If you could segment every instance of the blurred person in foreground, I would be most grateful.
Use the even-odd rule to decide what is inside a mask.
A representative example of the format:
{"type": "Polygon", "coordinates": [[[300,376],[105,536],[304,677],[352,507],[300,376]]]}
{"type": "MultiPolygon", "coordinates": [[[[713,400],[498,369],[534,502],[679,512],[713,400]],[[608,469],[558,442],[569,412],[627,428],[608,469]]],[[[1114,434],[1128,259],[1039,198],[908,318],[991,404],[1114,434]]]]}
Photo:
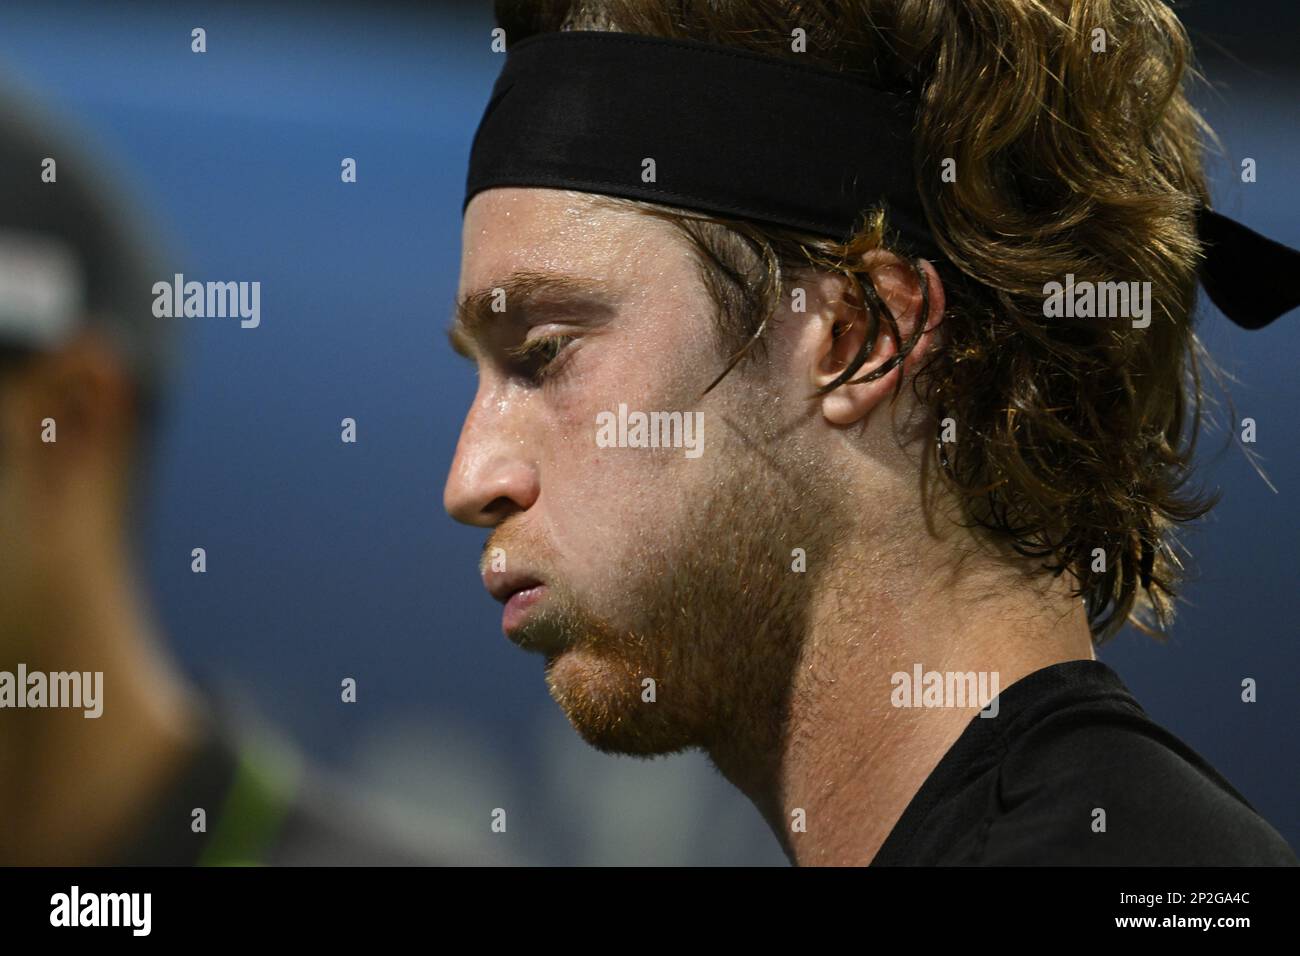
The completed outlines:
{"type": "Polygon", "coordinates": [[[452,516],[490,530],[481,569],[512,640],[544,657],[547,686],[577,731],[600,750],[651,757],[697,747],[758,807],[791,860],[801,864],[1295,864],[1288,844],[1208,762],[1151,719],[1094,650],[1129,620],[1160,634],[1172,621],[1179,571],[1172,531],[1211,507],[1187,486],[1199,391],[1192,317],[1198,270],[1213,299],[1235,323],[1257,328],[1298,304],[1287,282],[1300,257],[1212,212],[1202,168],[1201,121],[1183,93],[1190,48],[1178,19],[1158,0],[1066,4],[1033,0],[846,0],[826,3],[563,0],[496,5],[509,49],[470,153],[454,346],[480,375],[444,492],[452,516]],[[1100,286],[1102,298],[1059,300],[1066,287],[1100,286]]]}
{"type": "Polygon", "coordinates": [[[0,865],[381,864],[425,862],[425,858],[367,820],[362,806],[308,767],[266,727],[239,726],[219,704],[187,685],[166,655],[136,578],[135,519],[167,368],[169,320],[154,318],[152,286],[173,276],[98,167],[99,159],[84,152],[11,93],[0,90],[0,865]]]}

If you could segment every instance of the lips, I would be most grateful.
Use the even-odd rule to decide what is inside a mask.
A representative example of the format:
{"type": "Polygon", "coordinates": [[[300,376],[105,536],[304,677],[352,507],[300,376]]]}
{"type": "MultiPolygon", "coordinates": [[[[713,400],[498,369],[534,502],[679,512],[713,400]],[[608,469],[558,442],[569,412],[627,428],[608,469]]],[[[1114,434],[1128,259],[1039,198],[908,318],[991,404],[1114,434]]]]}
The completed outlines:
{"type": "Polygon", "coordinates": [[[517,593],[539,587],[545,583],[535,576],[514,572],[486,572],[483,576],[485,586],[491,595],[500,602],[506,603],[517,593]]]}
{"type": "Polygon", "coordinates": [[[513,638],[513,632],[521,626],[530,610],[546,595],[546,584],[536,576],[515,572],[489,573],[484,573],[484,583],[491,595],[505,605],[502,618],[502,631],[513,638]]]}
{"type": "Polygon", "coordinates": [[[540,584],[533,587],[517,591],[507,600],[502,618],[502,630],[509,636],[522,624],[530,609],[540,601],[545,594],[546,586],[540,584]]]}

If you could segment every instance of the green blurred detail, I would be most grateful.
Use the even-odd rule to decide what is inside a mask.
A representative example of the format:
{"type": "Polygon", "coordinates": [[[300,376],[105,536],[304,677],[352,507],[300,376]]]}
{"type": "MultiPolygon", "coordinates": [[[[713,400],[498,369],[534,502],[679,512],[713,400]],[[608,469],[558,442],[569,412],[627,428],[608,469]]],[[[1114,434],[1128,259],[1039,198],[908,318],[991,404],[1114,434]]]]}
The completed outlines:
{"type": "Polygon", "coordinates": [[[255,753],[253,746],[240,749],[239,762],[234,779],[209,840],[198,861],[199,866],[257,866],[264,865],[296,792],[300,773],[300,765],[294,757],[284,753],[255,753]]]}

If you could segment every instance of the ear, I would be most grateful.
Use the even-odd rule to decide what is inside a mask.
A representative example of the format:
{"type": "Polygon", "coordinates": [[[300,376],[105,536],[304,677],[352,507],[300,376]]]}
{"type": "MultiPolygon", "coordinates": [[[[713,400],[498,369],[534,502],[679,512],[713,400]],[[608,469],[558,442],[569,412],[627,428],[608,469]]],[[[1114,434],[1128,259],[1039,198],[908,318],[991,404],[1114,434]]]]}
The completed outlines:
{"type": "Polygon", "coordinates": [[[822,293],[819,310],[821,322],[815,327],[814,359],[811,377],[814,390],[820,390],[843,378],[846,371],[858,362],[864,349],[868,350],[865,360],[842,382],[821,397],[822,411],[827,423],[842,427],[864,421],[871,411],[895,392],[901,377],[914,370],[933,345],[934,334],[945,305],[940,279],[929,261],[917,260],[916,266],[894,254],[877,250],[864,255],[865,273],[859,273],[867,301],[861,300],[844,277],[826,275],[818,290],[822,293]],[[897,341],[885,314],[875,314],[883,307],[893,316],[901,342],[897,341]],[[916,338],[900,362],[899,349],[916,338]]]}

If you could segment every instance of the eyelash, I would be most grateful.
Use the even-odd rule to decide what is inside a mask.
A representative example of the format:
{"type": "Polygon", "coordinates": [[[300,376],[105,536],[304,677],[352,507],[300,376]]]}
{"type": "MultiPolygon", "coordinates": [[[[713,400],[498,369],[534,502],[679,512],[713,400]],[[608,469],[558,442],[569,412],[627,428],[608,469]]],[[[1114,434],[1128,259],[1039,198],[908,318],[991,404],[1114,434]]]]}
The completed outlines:
{"type": "Polygon", "coordinates": [[[528,340],[517,346],[507,349],[507,353],[523,366],[536,359],[543,359],[541,365],[529,372],[530,377],[538,381],[543,380],[554,373],[556,362],[575,337],[564,335],[539,336],[528,340]]]}

